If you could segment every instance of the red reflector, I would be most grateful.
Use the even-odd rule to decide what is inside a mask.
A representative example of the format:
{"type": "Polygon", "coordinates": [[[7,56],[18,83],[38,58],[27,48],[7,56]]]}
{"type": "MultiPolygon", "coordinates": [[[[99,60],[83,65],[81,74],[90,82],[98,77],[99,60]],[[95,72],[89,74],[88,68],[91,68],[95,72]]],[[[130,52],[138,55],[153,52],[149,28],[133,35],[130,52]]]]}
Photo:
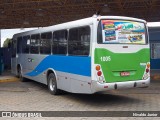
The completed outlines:
{"type": "Polygon", "coordinates": [[[146,73],[150,72],[149,71],[149,69],[146,69],[146,73]]]}
{"type": "Polygon", "coordinates": [[[104,88],[108,88],[108,86],[104,86],[104,88]]]}
{"type": "Polygon", "coordinates": [[[128,48],[128,46],[123,46],[123,48],[128,48]]]}
{"type": "Polygon", "coordinates": [[[98,76],[101,76],[102,74],[101,70],[100,72],[99,70],[97,73],[98,76]]]}

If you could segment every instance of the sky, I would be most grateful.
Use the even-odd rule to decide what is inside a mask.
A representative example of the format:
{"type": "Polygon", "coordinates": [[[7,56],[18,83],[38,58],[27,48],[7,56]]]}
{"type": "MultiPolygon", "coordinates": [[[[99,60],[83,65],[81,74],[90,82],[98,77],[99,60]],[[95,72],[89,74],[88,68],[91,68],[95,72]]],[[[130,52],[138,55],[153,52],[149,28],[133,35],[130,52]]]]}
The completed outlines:
{"type": "Polygon", "coordinates": [[[150,27],[160,27],[160,22],[149,22],[146,24],[150,27]]]}
{"type": "MultiPolygon", "coordinates": [[[[3,46],[3,42],[8,38],[12,38],[14,34],[26,31],[34,30],[35,29],[39,29],[37,28],[27,28],[23,29],[2,29],[1,32],[1,48],[3,46]]],[[[151,27],[160,27],[160,22],[151,22],[147,23],[148,26],[151,27]]]]}

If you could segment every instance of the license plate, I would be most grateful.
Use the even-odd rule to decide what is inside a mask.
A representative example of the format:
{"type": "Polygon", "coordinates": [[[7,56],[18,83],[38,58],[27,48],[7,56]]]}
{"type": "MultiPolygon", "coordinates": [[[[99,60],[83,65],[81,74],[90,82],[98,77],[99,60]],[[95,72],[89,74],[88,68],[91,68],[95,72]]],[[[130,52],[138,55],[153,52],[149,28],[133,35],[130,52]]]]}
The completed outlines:
{"type": "Polygon", "coordinates": [[[130,72],[121,72],[120,75],[123,76],[129,76],[130,74],[130,72]]]}

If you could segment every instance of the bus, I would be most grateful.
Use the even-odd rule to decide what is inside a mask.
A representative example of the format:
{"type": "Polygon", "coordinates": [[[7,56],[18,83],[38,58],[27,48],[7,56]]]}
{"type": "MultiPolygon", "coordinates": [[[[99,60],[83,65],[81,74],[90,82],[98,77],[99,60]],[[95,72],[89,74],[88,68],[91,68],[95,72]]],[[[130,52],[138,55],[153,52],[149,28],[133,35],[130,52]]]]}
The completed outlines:
{"type": "Polygon", "coordinates": [[[48,85],[48,88],[51,94],[57,95],[61,91],[65,91],[73,93],[77,93],[92,94],[98,92],[110,90],[122,89],[135,88],[141,88],[148,87],[150,83],[150,54],[148,38],[148,30],[146,26],[146,21],[139,19],[130,17],[116,16],[94,16],[88,18],[42,28],[26,32],[20,33],[14,35],[12,41],[12,58],[11,62],[12,72],[19,77],[21,81],[25,81],[26,78],[48,85]]]}

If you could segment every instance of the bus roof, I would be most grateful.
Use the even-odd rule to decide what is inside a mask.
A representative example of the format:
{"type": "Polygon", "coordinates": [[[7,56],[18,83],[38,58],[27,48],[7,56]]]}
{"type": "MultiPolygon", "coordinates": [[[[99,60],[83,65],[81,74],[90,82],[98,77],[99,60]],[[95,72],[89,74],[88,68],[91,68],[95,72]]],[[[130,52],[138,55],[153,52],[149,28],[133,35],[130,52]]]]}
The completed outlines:
{"type": "Polygon", "coordinates": [[[118,16],[103,16],[93,15],[93,17],[86,18],[78,20],[73,21],[60,24],[46,27],[41,28],[34,30],[24,32],[15,34],[14,36],[13,34],[13,38],[16,38],[20,36],[26,36],[32,34],[36,34],[46,32],[50,32],[56,30],[67,29],[75,27],[85,26],[86,25],[90,25],[94,23],[92,22],[96,19],[115,19],[128,20],[142,22],[146,23],[146,21],[144,20],[130,17],[118,16]]]}
{"type": "Polygon", "coordinates": [[[142,19],[135,18],[131,17],[119,16],[99,16],[96,18],[105,19],[115,19],[120,20],[118,19],[123,20],[128,20],[135,21],[142,22],[146,23],[146,21],[142,19]]]}

